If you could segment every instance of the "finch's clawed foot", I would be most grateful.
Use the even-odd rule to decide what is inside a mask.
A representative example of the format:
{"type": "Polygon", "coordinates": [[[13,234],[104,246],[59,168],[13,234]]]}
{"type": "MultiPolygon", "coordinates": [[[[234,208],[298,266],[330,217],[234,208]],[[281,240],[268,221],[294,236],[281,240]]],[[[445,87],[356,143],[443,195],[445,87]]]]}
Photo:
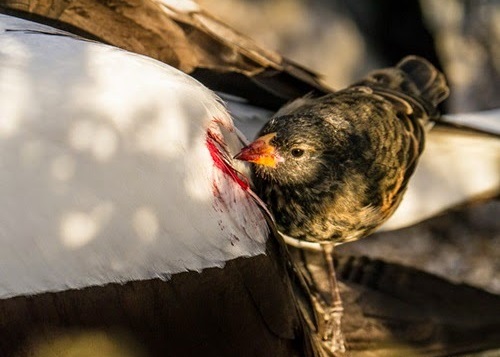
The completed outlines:
{"type": "Polygon", "coordinates": [[[345,342],[341,323],[343,315],[343,309],[342,305],[335,304],[326,312],[325,317],[325,332],[323,336],[324,345],[328,347],[329,351],[334,355],[337,353],[342,353],[346,352],[345,342]]]}

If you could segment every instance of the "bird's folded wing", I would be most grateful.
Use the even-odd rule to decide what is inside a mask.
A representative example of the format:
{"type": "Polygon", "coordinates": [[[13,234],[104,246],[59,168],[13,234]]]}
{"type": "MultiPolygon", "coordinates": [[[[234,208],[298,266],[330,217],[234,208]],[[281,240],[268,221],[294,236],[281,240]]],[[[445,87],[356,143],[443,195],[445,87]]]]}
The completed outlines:
{"type": "MultiPolygon", "coordinates": [[[[359,256],[337,256],[336,269],[339,280],[343,282],[341,291],[345,312],[343,320],[343,331],[347,340],[350,355],[356,357],[387,356],[471,356],[478,351],[492,350],[497,351],[500,347],[500,297],[496,295],[465,285],[454,284],[441,278],[412,268],[359,256]]],[[[312,292],[319,304],[324,299],[328,299],[329,293],[323,255],[321,251],[307,250],[291,248],[291,253],[307,280],[312,292]]]]}
{"type": "Polygon", "coordinates": [[[138,3],[130,1],[115,3],[73,0],[64,2],[31,0],[20,2],[0,0],[0,11],[43,21],[86,37],[90,37],[115,46],[152,57],[189,73],[214,90],[220,90],[234,93],[258,104],[276,109],[288,101],[311,92],[325,93],[330,91],[315,73],[273,51],[265,49],[205,11],[193,1],[148,0],[138,3]]]}

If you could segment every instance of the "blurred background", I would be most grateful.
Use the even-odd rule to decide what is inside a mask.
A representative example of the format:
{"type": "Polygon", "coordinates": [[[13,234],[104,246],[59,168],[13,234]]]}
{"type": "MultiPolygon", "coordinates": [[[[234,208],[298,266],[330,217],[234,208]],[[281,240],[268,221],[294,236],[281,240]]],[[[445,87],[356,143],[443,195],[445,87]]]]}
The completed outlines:
{"type": "MultiPolygon", "coordinates": [[[[442,112],[451,113],[476,111],[500,107],[500,1],[496,0],[355,0],[220,0],[216,1],[198,0],[207,10],[265,47],[277,50],[288,58],[324,75],[325,82],[333,88],[343,88],[372,69],[393,65],[406,55],[415,54],[425,57],[446,73],[451,89],[451,96],[443,105],[442,112]]],[[[498,199],[488,203],[477,202],[473,206],[459,208],[416,226],[388,233],[377,233],[371,238],[341,246],[337,251],[341,253],[370,256],[419,268],[458,282],[464,282],[500,294],[500,203],[498,199]]]]}
{"type": "Polygon", "coordinates": [[[465,112],[500,107],[500,0],[378,0],[265,0],[198,0],[202,6],[241,32],[250,36],[265,47],[274,49],[291,59],[323,75],[325,82],[334,88],[343,88],[373,69],[393,65],[406,55],[415,54],[425,57],[445,72],[452,88],[450,99],[446,102],[446,112],[465,112]]]}

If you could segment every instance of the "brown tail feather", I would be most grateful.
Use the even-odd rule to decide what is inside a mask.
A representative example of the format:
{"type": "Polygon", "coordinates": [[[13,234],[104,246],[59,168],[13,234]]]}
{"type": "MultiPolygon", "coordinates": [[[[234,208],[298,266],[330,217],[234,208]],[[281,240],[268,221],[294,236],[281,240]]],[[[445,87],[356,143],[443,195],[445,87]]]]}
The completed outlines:
{"type": "Polygon", "coordinates": [[[440,72],[429,62],[423,58],[416,56],[408,56],[403,59],[394,67],[377,70],[373,71],[361,81],[353,86],[368,86],[376,93],[384,96],[396,105],[399,101],[403,109],[409,105],[413,108],[414,116],[424,121],[433,120],[439,118],[439,113],[436,106],[445,99],[449,95],[449,90],[444,75],[440,72]],[[421,114],[425,111],[425,115],[421,114]]]}
{"type": "Polygon", "coordinates": [[[425,59],[417,56],[407,56],[398,63],[396,67],[402,70],[416,86],[419,92],[420,97],[435,106],[447,98],[449,91],[444,75],[440,72],[429,62],[425,59]]]}

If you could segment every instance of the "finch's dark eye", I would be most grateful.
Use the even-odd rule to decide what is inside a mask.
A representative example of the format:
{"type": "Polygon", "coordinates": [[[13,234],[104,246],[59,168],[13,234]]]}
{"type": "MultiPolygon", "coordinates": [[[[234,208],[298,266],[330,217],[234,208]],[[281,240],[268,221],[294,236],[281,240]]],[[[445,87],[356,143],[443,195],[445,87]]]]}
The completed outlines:
{"type": "Polygon", "coordinates": [[[304,150],[303,149],[295,148],[291,150],[292,157],[293,156],[297,158],[301,157],[304,153],[304,150]]]}

